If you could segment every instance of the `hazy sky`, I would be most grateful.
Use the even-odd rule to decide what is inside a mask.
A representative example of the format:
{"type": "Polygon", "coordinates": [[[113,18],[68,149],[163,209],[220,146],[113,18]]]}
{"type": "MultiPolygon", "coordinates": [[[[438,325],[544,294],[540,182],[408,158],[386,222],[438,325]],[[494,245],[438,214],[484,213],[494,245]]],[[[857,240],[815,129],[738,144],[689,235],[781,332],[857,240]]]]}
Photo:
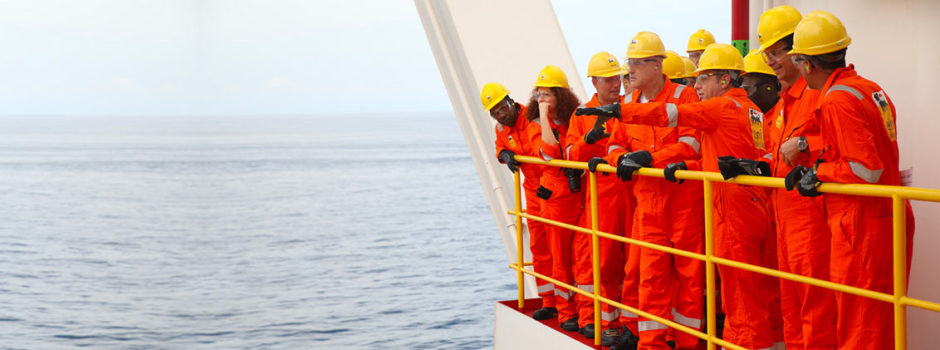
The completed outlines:
{"type": "MultiPolygon", "coordinates": [[[[319,114],[394,111],[449,111],[451,106],[412,1],[206,0],[0,0],[0,115],[234,115],[319,114]]],[[[697,28],[709,29],[722,42],[730,41],[730,6],[727,1],[660,1],[654,2],[557,0],[552,2],[579,70],[582,74],[590,55],[603,49],[624,56],[627,41],[640,29],[659,33],[668,48],[683,53],[688,36],[697,28]]]]}

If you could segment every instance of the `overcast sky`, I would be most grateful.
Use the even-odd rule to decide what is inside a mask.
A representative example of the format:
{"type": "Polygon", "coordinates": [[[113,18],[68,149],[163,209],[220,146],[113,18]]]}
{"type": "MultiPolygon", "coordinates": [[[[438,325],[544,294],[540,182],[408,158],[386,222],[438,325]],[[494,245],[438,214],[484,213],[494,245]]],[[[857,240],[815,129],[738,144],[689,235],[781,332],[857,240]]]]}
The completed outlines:
{"type": "MultiPolygon", "coordinates": [[[[323,114],[369,112],[447,111],[452,110],[412,0],[329,1],[289,0],[0,0],[0,115],[226,115],[323,114]]],[[[624,56],[627,41],[640,29],[659,33],[668,48],[683,53],[688,35],[700,27],[710,30],[720,42],[730,42],[730,6],[727,1],[591,1],[557,0],[552,2],[579,70],[582,74],[590,55],[603,49],[624,56]]]]}

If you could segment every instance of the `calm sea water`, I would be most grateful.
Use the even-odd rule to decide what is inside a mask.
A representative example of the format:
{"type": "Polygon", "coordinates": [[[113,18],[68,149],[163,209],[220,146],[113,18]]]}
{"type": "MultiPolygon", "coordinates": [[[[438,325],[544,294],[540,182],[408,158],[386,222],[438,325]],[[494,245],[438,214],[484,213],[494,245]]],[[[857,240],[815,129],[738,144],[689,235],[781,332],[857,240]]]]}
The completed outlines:
{"type": "Polygon", "coordinates": [[[468,152],[451,114],[209,118],[0,118],[0,349],[53,349],[80,347],[99,349],[443,349],[492,347],[493,301],[515,297],[514,275],[506,268],[507,261],[468,152]]]}

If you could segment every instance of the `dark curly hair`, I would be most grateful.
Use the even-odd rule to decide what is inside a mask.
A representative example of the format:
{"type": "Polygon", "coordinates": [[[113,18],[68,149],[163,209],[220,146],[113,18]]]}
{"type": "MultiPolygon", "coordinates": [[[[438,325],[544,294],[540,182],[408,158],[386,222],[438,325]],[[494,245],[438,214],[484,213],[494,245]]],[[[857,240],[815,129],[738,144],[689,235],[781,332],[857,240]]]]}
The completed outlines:
{"type": "MultiPolygon", "coordinates": [[[[577,96],[568,88],[552,87],[551,90],[556,97],[557,103],[555,109],[556,115],[559,119],[561,121],[567,124],[571,116],[581,103],[577,96]]],[[[531,121],[539,118],[539,111],[537,95],[538,88],[532,89],[532,91],[530,100],[526,107],[526,113],[527,119],[531,121]]]]}

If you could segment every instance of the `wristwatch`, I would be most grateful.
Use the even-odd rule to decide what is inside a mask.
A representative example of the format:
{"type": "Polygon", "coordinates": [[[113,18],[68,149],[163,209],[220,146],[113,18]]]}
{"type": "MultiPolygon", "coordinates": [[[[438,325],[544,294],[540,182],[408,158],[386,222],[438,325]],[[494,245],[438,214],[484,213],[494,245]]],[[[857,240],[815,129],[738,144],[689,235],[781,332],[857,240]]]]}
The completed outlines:
{"type": "Polygon", "coordinates": [[[798,137],[797,145],[798,149],[800,152],[804,152],[804,153],[809,151],[807,139],[803,136],[798,137]]]}

